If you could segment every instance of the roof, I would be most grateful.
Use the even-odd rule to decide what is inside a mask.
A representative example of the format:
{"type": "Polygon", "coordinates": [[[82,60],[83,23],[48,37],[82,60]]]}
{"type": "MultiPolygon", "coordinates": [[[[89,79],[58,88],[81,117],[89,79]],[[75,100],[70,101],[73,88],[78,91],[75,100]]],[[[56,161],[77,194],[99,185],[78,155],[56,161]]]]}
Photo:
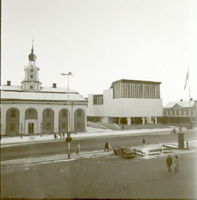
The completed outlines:
{"type": "Polygon", "coordinates": [[[114,84],[121,82],[126,83],[136,83],[151,84],[161,84],[161,82],[150,81],[140,80],[133,80],[125,79],[121,79],[113,82],[112,83],[110,88],[112,88],[114,84]]]}
{"type": "MultiPolygon", "coordinates": [[[[21,86],[0,86],[1,96],[1,100],[35,100],[40,101],[38,100],[58,101],[62,101],[67,100],[67,89],[65,88],[57,88],[43,87],[39,90],[22,90],[21,86]]],[[[69,100],[72,101],[86,101],[86,99],[81,95],[77,92],[73,90],[69,90],[69,100]]]]}
{"type": "Polygon", "coordinates": [[[175,106],[176,105],[178,105],[183,108],[193,107],[194,105],[194,101],[189,101],[191,102],[187,101],[179,101],[175,102],[171,102],[167,103],[167,105],[163,107],[166,108],[171,108],[175,106]]]}

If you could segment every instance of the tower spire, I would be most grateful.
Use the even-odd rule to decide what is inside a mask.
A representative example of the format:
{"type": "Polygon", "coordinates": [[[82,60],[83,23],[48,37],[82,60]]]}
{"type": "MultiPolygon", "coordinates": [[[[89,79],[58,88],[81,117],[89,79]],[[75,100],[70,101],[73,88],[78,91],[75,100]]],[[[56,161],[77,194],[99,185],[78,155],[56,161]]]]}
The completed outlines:
{"type": "Polygon", "coordinates": [[[36,55],[34,53],[34,48],[33,43],[34,45],[34,40],[32,40],[32,45],[31,52],[28,57],[29,59],[29,61],[35,61],[36,59],[36,55]]]}

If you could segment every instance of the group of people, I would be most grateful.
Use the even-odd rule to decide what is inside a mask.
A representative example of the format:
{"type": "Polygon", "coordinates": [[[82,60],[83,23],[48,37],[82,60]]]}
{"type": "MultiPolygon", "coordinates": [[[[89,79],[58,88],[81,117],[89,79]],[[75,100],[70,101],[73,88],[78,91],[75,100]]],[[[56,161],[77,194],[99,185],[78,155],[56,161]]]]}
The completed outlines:
{"type": "Polygon", "coordinates": [[[174,159],[173,159],[171,155],[167,155],[169,156],[166,158],[166,163],[168,171],[171,172],[173,165],[174,167],[174,171],[177,172],[179,171],[179,160],[177,154],[174,159]]]}
{"type": "Polygon", "coordinates": [[[60,140],[64,140],[65,138],[65,133],[57,133],[59,134],[54,133],[54,138],[55,140],[58,139],[58,136],[60,140]]]}

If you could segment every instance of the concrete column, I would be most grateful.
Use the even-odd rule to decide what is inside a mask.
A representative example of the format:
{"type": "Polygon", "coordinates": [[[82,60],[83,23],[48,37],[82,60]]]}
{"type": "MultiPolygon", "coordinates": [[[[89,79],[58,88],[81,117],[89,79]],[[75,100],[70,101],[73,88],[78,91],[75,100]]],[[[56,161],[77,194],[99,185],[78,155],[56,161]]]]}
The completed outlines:
{"type": "Polygon", "coordinates": [[[127,125],[131,125],[131,118],[129,117],[127,117],[127,125]]]}
{"type": "Polygon", "coordinates": [[[157,117],[153,118],[155,119],[155,124],[157,124],[157,117]]]}
{"type": "Polygon", "coordinates": [[[38,114],[37,127],[36,135],[37,134],[41,134],[42,130],[42,123],[43,121],[42,116],[43,110],[39,110],[41,109],[37,110],[38,114]]]}
{"type": "Polygon", "coordinates": [[[59,109],[55,110],[54,111],[54,132],[57,133],[58,133],[59,129],[59,109]]]}
{"type": "Polygon", "coordinates": [[[117,119],[119,120],[118,124],[121,125],[121,118],[117,119]]]}
{"type": "Polygon", "coordinates": [[[147,122],[148,124],[152,124],[152,122],[151,117],[147,117],[147,122]]]}
{"type": "Polygon", "coordinates": [[[3,108],[3,105],[1,108],[1,122],[0,120],[1,126],[1,135],[6,135],[6,112],[7,110],[3,108]]]}
{"type": "Polygon", "coordinates": [[[23,109],[19,109],[19,113],[20,111],[19,116],[20,116],[19,119],[19,134],[20,134],[24,135],[25,133],[25,110],[23,109]]]}
{"type": "Polygon", "coordinates": [[[87,131],[87,109],[84,110],[85,114],[85,131],[87,131]]]}
{"type": "Polygon", "coordinates": [[[142,124],[144,125],[146,122],[146,118],[144,117],[142,117],[142,124]]]}

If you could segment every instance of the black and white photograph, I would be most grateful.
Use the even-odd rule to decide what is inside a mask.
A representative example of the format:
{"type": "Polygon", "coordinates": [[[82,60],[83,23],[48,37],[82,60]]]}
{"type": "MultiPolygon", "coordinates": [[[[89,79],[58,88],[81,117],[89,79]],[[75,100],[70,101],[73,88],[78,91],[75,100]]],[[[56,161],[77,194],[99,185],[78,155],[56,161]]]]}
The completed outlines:
{"type": "Polygon", "coordinates": [[[172,199],[197,200],[197,15],[197,0],[1,0],[1,51],[0,118],[0,161],[1,165],[0,176],[0,200],[15,200],[100,199],[172,199]]]}

